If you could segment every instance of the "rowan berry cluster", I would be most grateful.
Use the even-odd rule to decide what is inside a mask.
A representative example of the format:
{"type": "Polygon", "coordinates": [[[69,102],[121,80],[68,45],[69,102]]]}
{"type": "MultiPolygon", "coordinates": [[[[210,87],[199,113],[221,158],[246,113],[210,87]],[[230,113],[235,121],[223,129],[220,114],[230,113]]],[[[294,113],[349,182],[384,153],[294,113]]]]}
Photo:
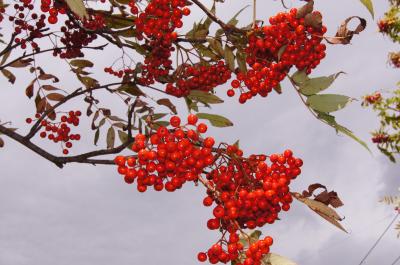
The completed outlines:
{"type": "MultiPolygon", "coordinates": [[[[226,150],[227,158],[225,159],[226,163],[220,163],[207,175],[208,185],[208,195],[203,201],[204,206],[211,206],[215,201],[216,205],[213,210],[214,218],[208,220],[207,227],[212,230],[218,229],[229,233],[230,235],[226,250],[217,257],[213,253],[213,247],[207,252],[210,263],[225,262],[237,259],[238,253],[242,248],[234,239],[238,237],[237,232],[245,228],[252,229],[273,223],[278,218],[278,214],[281,210],[288,211],[293,200],[287,185],[301,173],[300,167],[304,164],[301,159],[293,157],[292,151],[287,150],[281,155],[274,154],[269,157],[271,165],[267,165],[265,155],[252,155],[248,158],[243,158],[243,152],[235,146],[228,146],[226,150]]],[[[249,246],[242,264],[248,265],[253,264],[259,264],[264,254],[268,253],[270,244],[263,241],[257,241],[249,246]]]]}
{"type": "Polygon", "coordinates": [[[214,156],[212,153],[212,148],[215,142],[213,138],[209,137],[204,139],[202,147],[198,145],[202,133],[207,132],[207,126],[203,123],[197,124],[198,117],[194,115],[189,115],[187,124],[181,126],[179,117],[173,116],[170,122],[173,128],[169,129],[162,126],[157,129],[157,132],[149,136],[141,134],[136,135],[132,148],[136,155],[132,156],[117,156],[114,161],[118,166],[118,172],[124,176],[127,183],[132,183],[137,179],[137,187],[138,191],[142,192],[146,191],[148,186],[153,186],[155,190],[160,191],[164,189],[170,192],[180,189],[185,182],[190,181],[197,181],[199,176],[206,167],[211,165],[214,161],[214,156]]]}
{"type": "MultiPolygon", "coordinates": [[[[163,77],[167,75],[172,68],[171,66],[172,62],[170,59],[171,53],[176,49],[172,47],[172,43],[177,37],[176,28],[180,28],[183,26],[182,17],[190,14],[190,9],[186,7],[188,2],[184,0],[152,0],[146,7],[144,11],[140,13],[134,23],[136,27],[136,37],[140,40],[145,39],[145,43],[150,49],[150,53],[146,56],[142,70],[142,76],[139,80],[140,83],[146,85],[153,84],[155,80],[159,81],[163,77]]],[[[132,13],[137,13],[139,8],[132,2],[130,4],[132,13]]]]}
{"type": "Polygon", "coordinates": [[[117,77],[120,78],[121,78],[125,75],[126,75],[130,74],[134,72],[134,70],[127,68],[120,70],[117,71],[112,69],[112,67],[105,67],[104,70],[104,72],[117,77]]]}
{"type": "Polygon", "coordinates": [[[381,93],[377,92],[373,93],[375,94],[365,96],[364,99],[363,105],[367,105],[376,103],[382,100],[382,96],[381,93]]]}
{"type": "Polygon", "coordinates": [[[213,217],[207,221],[207,227],[211,230],[220,230],[223,237],[206,252],[199,252],[198,261],[208,261],[213,264],[220,262],[226,263],[235,260],[241,265],[259,264],[264,255],[269,252],[269,248],[272,244],[272,238],[268,237],[244,246],[239,240],[239,233],[244,229],[251,229],[274,223],[280,211],[288,211],[293,200],[289,190],[289,185],[301,172],[300,168],[303,163],[301,159],[294,157],[291,150],[286,150],[283,154],[261,155],[252,155],[247,158],[243,156],[243,152],[235,145],[222,144],[215,147],[215,140],[211,137],[205,138],[201,135],[207,131],[207,127],[204,123],[197,124],[198,118],[194,115],[189,115],[187,123],[182,125],[179,117],[173,116],[170,120],[171,128],[159,127],[157,131],[147,136],[140,134],[136,135],[131,148],[136,154],[131,156],[117,156],[114,161],[118,167],[119,174],[124,175],[125,182],[129,183],[137,182],[137,189],[141,192],[146,191],[149,186],[153,186],[156,191],[166,190],[171,192],[181,188],[183,184],[189,181],[200,182],[207,188],[207,195],[203,201],[203,205],[208,207],[214,204],[213,217]],[[267,159],[272,164],[268,165],[267,159]]]}
{"type": "MultiPolygon", "coordinates": [[[[34,40],[34,39],[42,37],[42,33],[40,31],[46,26],[45,22],[46,16],[43,14],[39,15],[33,11],[34,7],[30,0],[19,0],[20,4],[16,3],[12,6],[15,10],[15,14],[8,17],[9,21],[14,23],[14,33],[15,37],[14,41],[16,44],[20,44],[21,49],[26,49],[28,42],[34,50],[38,51],[39,49],[38,44],[34,40]]],[[[6,11],[2,8],[2,13],[6,11]]]]}
{"type": "MultiPolygon", "coordinates": [[[[71,111],[61,116],[60,122],[55,122],[48,119],[43,119],[40,123],[42,130],[39,134],[41,138],[47,138],[55,143],[62,142],[63,150],[63,154],[67,155],[69,152],[69,150],[73,145],[71,141],[79,141],[81,138],[80,134],[71,134],[71,130],[70,125],[77,126],[79,125],[79,118],[81,115],[81,111],[71,111]]],[[[41,117],[40,113],[35,115],[36,120],[29,118],[26,119],[26,123],[30,124],[41,117]]]]}
{"type": "Polygon", "coordinates": [[[385,143],[390,141],[390,136],[388,134],[382,133],[375,133],[377,134],[373,135],[372,139],[371,139],[373,143],[382,144],[380,143],[385,143]]]}
{"type": "Polygon", "coordinates": [[[58,14],[65,14],[68,8],[64,1],[54,1],[54,3],[53,4],[51,0],[41,0],[41,11],[45,13],[49,13],[49,15],[48,20],[49,24],[56,24],[58,21],[58,14]]]}
{"type": "Polygon", "coordinates": [[[200,65],[198,64],[193,66],[184,64],[180,67],[182,68],[177,70],[176,79],[175,83],[169,83],[166,87],[166,92],[170,94],[178,97],[187,96],[191,90],[201,90],[207,92],[211,91],[216,87],[225,83],[231,78],[231,72],[222,60],[215,64],[211,65],[200,65]]]}
{"type": "Polygon", "coordinates": [[[69,59],[79,57],[83,57],[84,55],[82,51],[82,47],[85,47],[96,39],[97,39],[97,35],[93,33],[90,33],[84,29],[81,28],[73,22],[69,20],[65,20],[65,26],[61,26],[61,31],[64,35],[60,38],[60,42],[64,44],[66,48],[62,49],[58,48],[54,50],[53,55],[55,56],[59,55],[62,59],[66,58],[69,59]]]}
{"type": "MultiPolygon", "coordinates": [[[[235,93],[234,89],[240,89],[239,103],[244,103],[248,100],[257,95],[265,97],[284,79],[293,65],[300,70],[304,70],[309,74],[320,62],[325,56],[326,45],[321,43],[323,34],[327,31],[325,26],[315,27],[305,25],[305,18],[296,18],[297,9],[293,8],[288,13],[279,13],[269,19],[270,26],[256,27],[249,37],[249,42],[246,51],[247,56],[246,61],[251,68],[247,73],[237,72],[237,78],[231,82],[233,88],[227,92],[228,96],[233,96],[235,93]]],[[[312,15],[318,17],[322,17],[318,11],[314,11],[312,15]]]]}

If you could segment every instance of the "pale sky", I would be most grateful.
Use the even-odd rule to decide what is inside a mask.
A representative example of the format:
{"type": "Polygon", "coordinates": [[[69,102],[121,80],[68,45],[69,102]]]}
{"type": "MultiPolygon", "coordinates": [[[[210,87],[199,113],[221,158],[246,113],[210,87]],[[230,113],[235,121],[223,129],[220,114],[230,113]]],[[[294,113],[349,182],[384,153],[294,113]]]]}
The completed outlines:
{"type": "MultiPolygon", "coordinates": [[[[0,153],[0,265],[90,265],[128,265],[138,264],[153,265],[166,264],[197,265],[196,255],[213,244],[220,234],[207,230],[206,222],[212,214],[210,209],[202,206],[205,189],[188,184],[181,190],[171,193],[149,191],[140,195],[134,186],[126,185],[113,166],[98,166],[71,164],[61,170],[15,142],[3,137],[7,145],[0,153]]],[[[231,119],[236,126],[223,129],[210,129],[209,134],[221,141],[233,142],[240,138],[240,145],[246,154],[280,152],[288,148],[304,160],[303,172],[291,188],[300,192],[310,184],[319,182],[338,192],[345,205],[337,211],[346,218],[342,223],[350,233],[345,234],[299,203],[294,201],[291,211],[281,215],[282,220],[261,230],[266,234],[273,236],[275,242],[270,251],[290,258],[300,265],[357,265],[395,214],[392,208],[378,202],[380,196],[397,193],[400,185],[400,166],[390,162],[370,144],[369,133],[380,125],[373,111],[363,109],[358,100],[337,114],[337,120],[369,143],[373,155],[348,137],[336,135],[333,129],[316,120],[302,104],[289,83],[284,81],[282,95],[272,94],[265,99],[259,98],[239,106],[235,99],[226,99],[224,87],[219,87],[216,91],[227,100],[208,112],[221,114],[231,119]]],[[[399,80],[398,71],[387,65],[387,53],[399,48],[377,32],[376,24],[362,5],[356,0],[317,1],[316,8],[322,12],[330,34],[334,34],[341,21],[352,15],[364,16],[368,22],[367,29],[347,46],[329,46],[326,58],[313,75],[327,75],[340,71],[346,71],[327,92],[344,94],[357,98],[377,89],[392,89],[399,80]]],[[[23,132],[27,130],[24,119],[34,114],[34,104],[25,97],[24,90],[32,77],[17,70],[17,86],[11,86],[1,77],[2,90],[0,117],[1,121],[10,121],[23,132]]],[[[396,231],[392,227],[364,264],[369,265],[390,265],[400,253],[400,239],[396,239],[396,231]]],[[[265,19],[282,9],[279,1],[259,1],[258,19],[265,19]]],[[[217,14],[227,20],[247,2],[226,0],[225,5],[219,4],[217,14]]],[[[87,120],[82,126],[82,140],[75,152],[92,150],[93,133],[83,133],[89,128],[87,120]]],[[[105,53],[98,60],[100,70],[114,60],[114,52],[105,53]]],[[[61,74],[65,74],[55,59],[43,58],[49,64],[47,68],[61,74]]],[[[375,1],[376,18],[381,17],[387,7],[386,1],[375,1]]],[[[246,9],[239,18],[246,25],[250,23],[251,9],[246,9]]],[[[70,80],[64,84],[67,89],[78,87],[78,83],[70,80]]],[[[60,150],[46,143],[40,143],[57,154],[60,150]]],[[[193,17],[204,17],[198,9],[192,8],[193,17]]],[[[79,101],[75,101],[72,108],[83,108],[79,101]]],[[[187,115],[181,103],[181,116],[187,115]]],[[[121,112],[121,106],[112,106],[121,112]]],[[[298,5],[300,1],[293,1],[292,5],[298,5]]]]}

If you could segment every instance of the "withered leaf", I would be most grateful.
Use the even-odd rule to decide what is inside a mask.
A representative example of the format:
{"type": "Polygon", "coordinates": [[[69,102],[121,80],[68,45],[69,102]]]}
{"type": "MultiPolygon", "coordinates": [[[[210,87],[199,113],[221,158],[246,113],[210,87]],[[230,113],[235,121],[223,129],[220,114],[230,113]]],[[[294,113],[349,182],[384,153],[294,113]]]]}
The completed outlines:
{"type": "MultiPolygon", "coordinates": [[[[56,114],[53,109],[47,116],[52,120],[55,120],[56,118],[56,114]]],[[[45,106],[46,111],[51,110],[53,108],[46,100],[46,108],[45,106]]]]}
{"type": "Polygon", "coordinates": [[[65,98],[65,96],[61,94],[57,93],[51,93],[46,96],[49,100],[57,101],[60,101],[65,98]]]}
{"type": "Polygon", "coordinates": [[[0,140],[0,148],[4,147],[4,141],[1,137],[0,140]]]}
{"type": "Polygon", "coordinates": [[[354,34],[358,34],[363,31],[366,27],[367,24],[365,19],[362,18],[357,16],[353,16],[348,18],[340,25],[340,26],[335,36],[336,37],[325,37],[326,40],[331,44],[342,44],[344,45],[349,44],[354,34]],[[359,23],[355,30],[349,30],[347,27],[348,23],[354,18],[358,19],[359,23]]]}
{"type": "Polygon", "coordinates": [[[296,199],[305,204],[312,210],[319,215],[329,222],[337,227],[343,231],[347,233],[347,232],[344,228],[338,221],[342,221],[343,219],[338,215],[336,211],[323,203],[312,199],[307,198],[296,192],[292,192],[294,193],[291,193],[296,199]]]}
{"type": "Polygon", "coordinates": [[[17,68],[21,68],[31,65],[30,62],[34,61],[33,60],[32,58],[27,58],[29,59],[21,59],[16,61],[9,65],[11,67],[17,68]]]}
{"type": "Polygon", "coordinates": [[[325,191],[322,192],[316,196],[315,196],[314,200],[324,203],[324,204],[334,206],[332,207],[336,208],[340,207],[344,205],[342,201],[340,199],[335,191],[329,191],[331,192],[325,191]]]}
{"type": "Polygon", "coordinates": [[[8,80],[11,84],[14,84],[16,79],[15,75],[10,72],[10,71],[6,69],[2,69],[1,71],[2,73],[8,80]]]}
{"type": "Polygon", "coordinates": [[[326,186],[323,185],[319,183],[317,183],[309,185],[308,190],[309,191],[303,191],[302,194],[303,197],[310,197],[312,196],[314,191],[320,188],[324,189],[325,191],[327,190],[326,186]]]}
{"type": "Polygon", "coordinates": [[[157,100],[157,104],[162,105],[167,107],[175,114],[177,114],[177,110],[175,105],[168,99],[166,98],[161,99],[157,100]]]}
{"type": "Polygon", "coordinates": [[[322,26],[322,15],[320,13],[316,13],[312,12],[314,13],[310,13],[305,16],[304,24],[307,26],[310,26],[314,28],[321,28],[322,26]]]}
{"type": "Polygon", "coordinates": [[[54,84],[55,83],[59,81],[59,79],[55,76],[51,74],[47,74],[43,72],[44,73],[41,73],[38,77],[38,79],[42,80],[46,80],[53,79],[54,84]]]}
{"type": "Polygon", "coordinates": [[[55,87],[51,85],[42,85],[41,88],[47,91],[60,90],[60,89],[55,87]]]}
{"type": "Polygon", "coordinates": [[[304,18],[305,16],[313,11],[314,3],[314,2],[315,1],[311,0],[308,2],[297,11],[296,18],[304,18]]]}
{"type": "Polygon", "coordinates": [[[35,99],[36,108],[36,112],[39,113],[43,113],[45,110],[45,106],[46,108],[47,101],[45,97],[43,98],[41,98],[38,94],[35,99]]]}
{"type": "Polygon", "coordinates": [[[34,81],[36,80],[33,80],[27,87],[25,91],[25,93],[28,98],[32,98],[32,97],[34,93],[34,81]]]}

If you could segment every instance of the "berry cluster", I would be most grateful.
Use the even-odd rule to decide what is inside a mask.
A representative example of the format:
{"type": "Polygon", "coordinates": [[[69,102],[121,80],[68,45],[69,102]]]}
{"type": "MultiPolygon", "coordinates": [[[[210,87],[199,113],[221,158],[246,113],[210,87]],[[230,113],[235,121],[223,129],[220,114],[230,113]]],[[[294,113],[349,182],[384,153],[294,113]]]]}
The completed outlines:
{"type": "Polygon", "coordinates": [[[56,24],[58,21],[58,14],[64,14],[66,13],[66,9],[68,8],[64,2],[60,1],[54,1],[53,7],[52,5],[52,1],[50,0],[41,0],[41,11],[44,13],[49,13],[50,17],[49,15],[48,20],[49,24],[56,24]]]}
{"type": "Polygon", "coordinates": [[[83,57],[84,55],[82,51],[82,47],[85,47],[96,39],[97,39],[97,35],[93,33],[89,33],[89,32],[81,28],[73,22],[69,20],[65,20],[65,26],[61,26],[61,31],[64,35],[60,38],[60,42],[64,44],[66,48],[64,49],[55,49],[53,53],[54,57],[58,55],[63,59],[65,58],[69,59],[79,57],[83,57]]]}
{"type": "Polygon", "coordinates": [[[288,211],[293,200],[289,190],[289,185],[301,172],[302,160],[293,156],[292,151],[286,150],[283,154],[261,155],[252,155],[247,158],[243,156],[243,151],[234,145],[221,144],[215,147],[215,140],[211,137],[204,138],[201,134],[207,132],[207,127],[204,123],[197,124],[198,117],[190,114],[186,124],[182,125],[179,117],[174,116],[169,120],[172,128],[160,127],[156,131],[147,136],[140,134],[136,135],[131,149],[136,153],[132,156],[117,156],[114,161],[118,167],[119,174],[124,175],[125,182],[129,183],[137,182],[137,189],[141,192],[146,191],[149,186],[153,186],[156,191],[166,190],[171,192],[181,188],[183,184],[189,181],[200,182],[207,188],[207,195],[203,201],[203,205],[208,207],[214,204],[213,217],[207,221],[207,227],[211,230],[218,230],[222,232],[222,238],[207,251],[198,253],[198,261],[204,261],[208,259],[210,263],[237,261],[241,265],[261,264],[261,260],[269,251],[272,241],[270,237],[244,245],[239,241],[239,233],[244,229],[251,229],[274,223],[280,211],[288,211]],[[268,158],[271,164],[266,163],[268,158]]]}
{"type": "Polygon", "coordinates": [[[384,133],[375,133],[377,134],[373,135],[372,139],[371,139],[373,143],[379,144],[389,142],[390,140],[390,136],[388,134],[384,133]]]}
{"type": "MultiPolygon", "coordinates": [[[[30,0],[20,0],[20,4],[16,3],[12,6],[15,10],[15,14],[8,17],[10,22],[14,22],[14,33],[15,37],[14,41],[17,45],[18,43],[22,49],[27,49],[27,43],[29,43],[34,50],[39,51],[40,49],[38,45],[34,40],[43,36],[40,31],[47,25],[45,23],[46,15],[43,14],[39,15],[33,11],[34,7],[30,0]]],[[[1,12],[6,10],[0,10],[1,12]]]]}
{"type": "Polygon", "coordinates": [[[363,105],[367,105],[376,103],[382,100],[382,96],[381,93],[377,92],[373,93],[375,94],[365,96],[364,99],[363,105]]]}
{"type": "MultiPolygon", "coordinates": [[[[186,0],[151,0],[143,12],[141,12],[135,22],[137,37],[140,40],[145,39],[146,46],[151,47],[149,53],[145,59],[142,74],[142,78],[139,79],[140,83],[148,85],[154,83],[154,80],[160,80],[160,77],[166,76],[172,68],[171,66],[172,62],[170,59],[171,53],[176,49],[172,47],[172,43],[177,37],[176,28],[180,28],[183,26],[182,17],[190,14],[190,10],[186,7],[188,3],[186,0]]],[[[138,10],[135,4],[131,2],[130,4],[132,13],[137,13],[138,10]]]]}
{"type": "Polygon", "coordinates": [[[187,181],[196,181],[203,170],[214,162],[214,157],[212,153],[212,148],[214,144],[214,139],[210,137],[205,139],[202,147],[196,146],[202,133],[206,132],[207,126],[203,123],[196,125],[197,121],[197,116],[191,114],[188,118],[188,123],[184,126],[180,126],[180,119],[176,116],[172,117],[170,122],[174,129],[168,129],[162,126],[157,129],[157,132],[147,137],[141,134],[136,135],[132,149],[137,155],[128,157],[118,156],[115,158],[115,162],[118,166],[118,172],[125,176],[126,183],[133,183],[137,178],[137,189],[141,192],[146,191],[148,186],[153,186],[155,190],[160,191],[164,189],[170,192],[180,188],[187,181]]]}
{"type": "Polygon", "coordinates": [[[125,75],[126,75],[130,74],[134,72],[134,70],[129,68],[126,68],[122,70],[118,70],[118,71],[112,69],[112,67],[105,67],[104,70],[104,72],[117,77],[120,78],[121,78],[125,75]]]}
{"type": "Polygon", "coordinates": [[[231,78],[231,72],[228,68],[223,61],[219,61],[219,62],[213,65],[195,65],[193,66],[184,64],[177,72],[175,86],[173,83],[169,83],[166,87],[166,92],[170,94],[178,97],[187,96],[191,90],[201,90],[207,92],[211,91],[216,87],[225,83],[231,78]]]}
{"type": "MultiPolygon", "coordinates": [[[[81,115],[81,111],[69,111],[67,115],[61,116],[60,122],[54,122],[50,120],[42,120],[40,124],[43,130],[39,134],[41,138],[47,138],[55,143],[61,142],[63,145],[63,154],[67,155],[70,151],[68,149],[72,147],[72,140],[79,141],[81,138],[80,134],[70,134],[71,130],[70,125],[77,126],[79,125],[79,118],[81,115]]],[[[32,118],[27,118],[25,122],[29,124],[34,121],[32,118]]],[[[36,114],[34,118],[38,119],[42,116],[40,114],[36,114]]]]}
{"type": "MultiPolygon", "coordinates": [[[[238,72],[236,79],[232,81],[232,85],[233,89],[227,91],[229,97],[235,94],[234,89],[240,89],[241,94],[239,98],[239,103],[244,103],[258,94],[265,98],[285,77],[293,65],[300,70],[305,70],[308,74],[316,67],[325,56],[326,45],[321,43],[323,34],[327,31],[325,26],[318,27],[306,26],[304,18],[296,18],[297,9],[293,8],[287,13],[279,13],[269,19],[271,25],[255,28],[249,37],[249,42],[246,51],[247,56],[246,61],[251,68],[247,73],[238,72]]],[[[318,11],[313,11],[312,16],[322,16],[318,11]]]]}
{"type": "MultiPolygon", "coordinates": [[[[251,155],[248,159],[242,156],[243,152],[235,146],[228,146],[226,150],[226,155],[225,163],[219,163],[207,176],[208,194],[203,201],[204,206],[211,206],[215,201],[216,205],[213,210],[214,218],[208,220],[207,227],[212,230],[221,230],[230,233],[230,240],[224,255],[219,255],[218,260],[212,251],[213,247],[207,252],[210,263],[225,262],[237,259],[240,245],[229,246],[237,242],[231,242],[231,238],[237,238],[237,232],[242,229],[246,228],[251,229],[273,223],[278,217],[278,213],[282,210],[287,212],[290,208],[290,204],[293,200],[288,187],[291,181],[297,177],[301,172],[300,168],[303,163],[301,159],[293,157],[292,151],[287,150],[281,155],[273,154],[269,158],[272,164],[269,167],[266,162],[267,157],[264,155],[251,155]]],[[[270,244],[261,241],[251,244],[245,254],[244,264],[260,264],[260,261],[264,254],[268,253],[270,244]]]]}

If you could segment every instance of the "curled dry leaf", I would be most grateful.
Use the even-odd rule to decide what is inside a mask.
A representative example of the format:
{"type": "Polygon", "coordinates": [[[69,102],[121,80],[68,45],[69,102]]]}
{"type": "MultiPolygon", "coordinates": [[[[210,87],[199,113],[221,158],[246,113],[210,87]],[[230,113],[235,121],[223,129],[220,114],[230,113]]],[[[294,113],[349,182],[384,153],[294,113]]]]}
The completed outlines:
{"type": "Polygon", "coordinates": [[[342,44],[344,45],[349,44],[354,34],[358,34],[363,31],[366,27],[367,24],[365,19],[362,18],[357,16],[354,16],[347,18],[341,25],[338,30],[335,36],[336,37],[325,37],[326,40],[331,44],[342,44]],[[359,23],[355,30],[349,30],[347,27],[349,22],[355,18],[359,20],[359,23]]]}
{"type": "Polygon", "coordinates": [[[338,222],[343,220],[337,213],[334,209],[323,203],[303,196],[302,194],[295,192],[290,193],[299,201],[305,204],[312,210],[323,218],[343,231],[347,233],[347,232],[344,228],[344,227],[338,222]]]}
{"type": "Polygon", "coordinates": [[[1,137],[0,140],[0,148],[4,147],[4,141],[1,137]]]}
{"type": "Polygon", "coordinates": [[[338,196],[338,194],[334,191],[329,191],[328,193],[327,187],[319,183],[317,183],[309,185],[308,190],[306,190],[302,192],[302,196],[308,198],[312,196],[317,189],[322,188],[323,190],[322,192],[317,195],[314,195],[314,200],[321,202],[329,206],[330,205],[336,208],[343,206],[343,203],[338,196]]]}
{"type": "Polygon", "coordinates": [[[298,18],[302,18],[306,17],[306,15],[311,13],[313,10],[314,5],[314,1],[312,0],[310,1],[309,1],[303,6],[299,9],[298,10],[296,16],[298,18]]]}
{"type": "Polygon", "coordinates": [[[175,114],[177,114],[177,110],[175,105],[168,99],[166,98],[161,99],[157,100],[157,104],[162,105],[167,107],[175,114]]]}

